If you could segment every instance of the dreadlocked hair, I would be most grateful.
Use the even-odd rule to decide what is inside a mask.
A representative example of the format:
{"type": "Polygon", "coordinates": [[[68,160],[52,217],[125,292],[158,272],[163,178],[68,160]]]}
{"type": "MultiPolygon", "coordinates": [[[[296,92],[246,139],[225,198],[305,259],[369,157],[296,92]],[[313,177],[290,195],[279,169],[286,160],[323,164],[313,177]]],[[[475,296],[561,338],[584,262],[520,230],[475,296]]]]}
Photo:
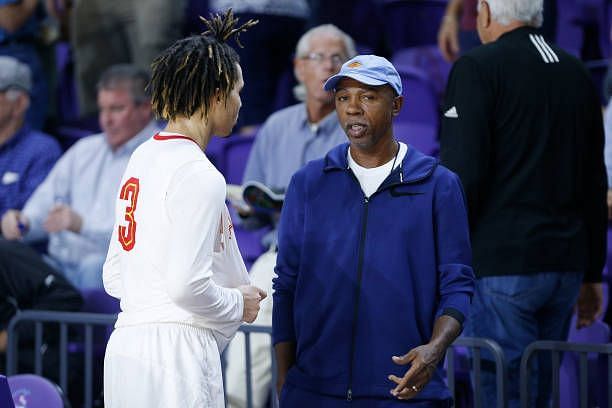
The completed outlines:
{"type": "Polygon", "coordinates": [[[194,35],[177,41],[155,58],[152,64],[152,74],[149,86],[153,110],[158,117],[165,120],[173,120],[178,116],[190,117],[203,107],[203,117],[207,117],[213,97],[218,90],[225,102],[237,79],[238,73],[236,66],[239,62],[238,54],[226,41],[233,36],[240,47],[239,35],[257,23],[257,20],[251,20],[236,28],[237,19],[230,8],[224,15],[211,15],[210,20],[200,17],[209,30],[199,35],[194,35]]]}

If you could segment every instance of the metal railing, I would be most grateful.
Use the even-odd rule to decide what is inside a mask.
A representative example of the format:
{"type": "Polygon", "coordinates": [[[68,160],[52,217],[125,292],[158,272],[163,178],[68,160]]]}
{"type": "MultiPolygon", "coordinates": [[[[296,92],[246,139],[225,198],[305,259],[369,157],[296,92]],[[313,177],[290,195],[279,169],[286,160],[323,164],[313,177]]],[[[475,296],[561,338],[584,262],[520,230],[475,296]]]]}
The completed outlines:
{"type": "Polygon", "coordinates": [[[447,370],[447,382],[452,396],[456,400],[455,387],[455,348],[460,347],[464,347],[469,348],[472,352],[472,374],[474,402],[474,408],[481,408],[481,373],[482,351],[485,350],[492,354],[495,365],[497,392],[497,408],[505,408],[507,404],[506,396],[507,374],[507,367],[501,347],[493,340],[482,338],[458,337],[448,350],[446,358],[447,370]]]}
{"type": "MultiPolygon", "coordinates": [[[[242,325],[239,330],[244,334],[244,342],[245,360],[246,366],[245,370],[246,380],[246,406],[249,408],[253,407],[253,391],[252,387],[253,383],[252,378],[252,360],[250,350],[250,335],[254,333],[268,334],[271,338],[272,332],[272,328],[268,326],[242,325]]],[[[270,406],[273,408],[278,408],[278,395],[276,389],[277,376],[275,352],[272,346],[270,348],[272,367],[271,365],[272,374],[272,378],[270,386],[270,406]]]]}
{"type": "MultiPolygon", "coordinates": [[[[83,386],[84,407],[89,408],[93,405],[93,382],[95,343],[94,326],[113,326],[117,315],[105,314],[40,311],[22,311],[15,315],[8,325],[7,375],[16,375],[19,353],[19,326],[25,322],[31,322],[34,326],[34,373],[41,376],[43,372],[43,324],[59,324],[59,385],[68,396],[69,377],[68,354],[75,351],[68,346],[75,340],[69,337],[69,328],[75,327],[82,328],[83,336],[79,340],[84,345],[77,350],[83,354],[84,381],[83,386]]],[[[597,353],[607,355],[608,365],[608,390],[612,390],[612,344],[584,344],[548,341],[538,341],[527,347],[522,358],[520,372],[520,391],[522,407],[527,407],[529,399],[529,374],[530,361],[534,353],[541,351],[552,351],[552,395],[554,408],[559,406],[559,369],[562,352],[579,352],[580,379],[579,383],[580,407],[586,407],[588,399],[587,353],[597,353]]],[[[465,347],[471,350],[470,371],[473,386],[474,408],[480,408],[482,353],[491,353],[495,365],[498,408],[507,407],[507,367],[501,347],[492,340],[481,338],[460,337],[454,342],[447,352],[447,382],[452,395],[456,397],[455,364],[456,347],[465,347]]],[[[246,390],[247,407],[252,407],[253,400],[252,361],[250,350],[251,346],[251,334],[257,333],[271,335],[272,328],[263,326],[242,325],[239,329],[244,335],[246,390]]],[[[273,347],[269,347],[272,364],[272,380],[270,384],[270,405],[274,408],[278,406],[276,387],[276,362],[273,347]]],[[[612,408],[612,396],[608,395],[608,408],[612,408]]]]}
{"type": "Polygon", "coordinates": [[[17,373],[18,355],[19,351],[18,347],[19,335],[18,326],[25,322],[33,322],[35,327],[34,346],[34,373],[42,376],[43,368],[43,323],[59,323],[59,384],[65,394],[68,395],[68,346],[69,342],[68,327],[75,325],[84,327],[84,346],[83,350],[84,370],[84,404],[85,408],[91,408],[93,403],[93,371],[94,343],[93,326],[112,326],[116,320],[117,315],[104,314],[44,311],[20,311],[11,319],[8,328],[7,363],[7,375],[13,375],[17,373]]]}
{"type": "Polygon", "coordinates": [[[521,359],[520,372],[520,395],[522,408],[528,408],[530,399],[530,365],[531,359],[536,352],[549,351],[552,353],[552,406],[558,408],[560,405],[559,371],[562,352],[575,352],[579,353],[579,384],[580,408],[587,408],[588,402],[588,374],[587,370],[589,353],[607,354],[608,358],[608,408],[612,408],[612,343],[601,344],[572,343],[556,341],[538,341],[529,345],[525,350],[521,359]]]}

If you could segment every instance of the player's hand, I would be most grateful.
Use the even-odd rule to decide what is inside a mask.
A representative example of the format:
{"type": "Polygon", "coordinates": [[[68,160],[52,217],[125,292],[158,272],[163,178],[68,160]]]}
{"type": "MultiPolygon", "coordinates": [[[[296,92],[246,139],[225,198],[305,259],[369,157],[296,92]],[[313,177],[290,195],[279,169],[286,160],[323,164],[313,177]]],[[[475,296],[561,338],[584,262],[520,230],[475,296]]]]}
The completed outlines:
{"type": "Polygon", "coordinates": [[[443,17],[438,34],[438,46],[443,58],[447,61],[452,62],[457,59],[460,50],[458,37],[459,25],[457,18],[449,15],[443,17]]]}
{"type": "Polygon", "coordinates": [[[599,317],[603,314],[603,285],[600,283],[583,283],[581,286],[577,303],[577,323],[576,327],[579,329],[591,325],[599,317]]]}
{"type": "Polygon", "coordinates": [[[608,215],[608,219],[611,220],[612,220],[612,189],[609,189],[607,193],[607,197],[608,215]]]}
{"type": "Polygon", "coordinates": [[[16,210],[9,210],[2,216],[1,225],[2,234],[6,240],[15,240],[22,239],[25,232],[28,228],[29,223],[26,217],[21,215],[20,211],[16,210]]]}
{"type": "Polygon", "coordinates": [[[255,286],[251,285],[244,285],[237,288],[242,292],[244,308],[243,309],[243,317],[242,319],[244,322],[251,323],[255,320],[258,314],[260,307],[260,302],[268,296],[265,291],[255,286]]]}
{"type": "Polygon", "coordinates": [[[416,396],[431,379],[435,372],[438,363],[445,353],[430,344],[426,344],[413,349],[403,356],[393,356],[392,359],[395,364],[402,365],[411,365],[409,369],[402,378],[390,374],[387,378],[395,383],[396,387],[389,392],[400,400],[410,399],[416,396]]]}
{"type": "Polygon", "coordinates": [[[68,206],[63,204],[59,204],[54,206],[49,213],[46,220],[43,225],[46,231],[50,233],[53,233],[66,230],[78,233],[80,232],[82,225],[82,217],[68,206]]]}

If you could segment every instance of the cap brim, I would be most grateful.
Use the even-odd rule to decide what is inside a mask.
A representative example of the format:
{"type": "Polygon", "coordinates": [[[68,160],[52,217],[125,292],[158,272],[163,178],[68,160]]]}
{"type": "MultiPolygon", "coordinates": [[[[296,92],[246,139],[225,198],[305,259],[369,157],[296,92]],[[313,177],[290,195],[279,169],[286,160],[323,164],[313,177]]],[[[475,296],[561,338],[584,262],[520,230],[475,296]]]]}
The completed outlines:
{"type": "Polygon", "coordinates": [[[366,85],[377,86],[388,84],[388,82],[376,79],[357,73],[352,73],[347,73],[337,74],[331,77],[325,82],[324,87],[325,91],[330,91],[336,88],[337,83],[343,78],[351,78],[366,85]]]}

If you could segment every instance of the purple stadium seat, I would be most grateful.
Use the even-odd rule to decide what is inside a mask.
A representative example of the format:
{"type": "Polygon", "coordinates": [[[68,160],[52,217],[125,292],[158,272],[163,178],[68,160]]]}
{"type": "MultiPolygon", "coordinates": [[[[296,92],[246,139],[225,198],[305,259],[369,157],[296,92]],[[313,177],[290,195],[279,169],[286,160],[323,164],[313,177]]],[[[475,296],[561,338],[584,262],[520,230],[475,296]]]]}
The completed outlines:
{"type": "Polygon", "coordinates": [[[437,139],[437,128],[427,125],[415,123],[396,121],[393,125],[394,135],[397,140],[405,143],[428,155],[436,156],[439,151],[439,145],[437,139]]]}
{"type": "Polygon", "coordinates": [[[433,85],[437,98],[436,104],[439,105],[443,97],[451,67],[451,64],[444,60],[437,46],[422,46],[420,47],[413,47],[399,50],[393,54],[392,59],[393,64],[397,67],[410,67],[418,69],[425,73],[433,85]]]}
{"type": "Polygon", "coordinates": [[[254,136],[233,136],[225,145],[223,155],[224,169],[223,173],[228,184],[241,184],[246,165],[254,140],[254,136]]]}
{"type": "Polygon", "coordinates": [[[291,105],[298,103],[294,96],[293,89],[297,82],[295,78],[292,66],[287,68],[287,69],[278,79],[276,87],[276,94],[274,103],[273,107],[274,111],[279,110],[291,105]]]}
{"type": "Polygon", "coordinates": [[[611,9],[608,0],[558,0],[557,9],[558,13],[557,17],[556,42],[559,46],[577,57],[585,60],[604,59],[610,55],[610,17],[611,9]]]}
{"type": "Polygon", "coordinates": [[[69,42],[58,42],[55,46],[55,53],[57,77],[56,103],[58,120],[61,123],[78,119],[79,114],[78,98],[74,76],[73,61],[69,42]]]}
{"type": "MultiPolygon", "coordinates": [[[[561,408],[573,408],[579,406],[579,359],[577,353],[568,352],[564,353],[560,369],[560,396],[561,408]]],[[[608,406],[606,398],[608,397],[607,386],[607,369],[606,362],[607,358],[603,356],[588,355],[588,396],[589,402],[588,406],[608,406]]],[[[590,326],[580,329],[576,329],[576,316],[574,315],[572,319],[568,341],[578,343],[608,343],[610,340],[610,329],[607,324],[599,320],[590,326]]]]}
{"type": "Polygon", "coordinates": [[[12,398],[16,408],[64,408],[64,400],[63,393],[58,386],[45,378],[36,375],[28,374],[15,375],[8,378],[8,382],[12,393],[12,398]]]}
{"type": "MultiPolygon", "coordinates": [[[[120,312],[119,300],[107,294],[103,288],[88,288],[80,290],[83,298],[83,306],[80,312],[89,313],[116,314],[120,312]]],[[[107,341],[112,331],[112,327],[108,327],[94,326],[93,331],[93,347],[95,356],[103,356],[106,346],[107,341]]],[[[84,351],[84,343],[78,341],[68,343],[68,351],[72,353],[79,353],[84,351]]],[[[79,330],[80,335],[82,336],[82,332],[79,330]]]]}
{"type": "Polygon", "coordinates": [[[81,289],[81,293],[84,301],[83,305],[82,312],[93,313],[100,313],[115,314],[120,311],[119,300],[107,294],[104,289],[98,288],[89,288],[85,289],[81,289]]]}
{"type": "Polygon", "coordinates": [[[224,153],[225,146],[228,142],[229,138],[225,137],[224,138],[218,137],[213,136],[206,147],[205,152],[207,157],[215,166],[223,174],[225,170],[224,153]]]}
{"type": "Polygon", "coordinates": [[[396,67],[402,79],[404,103],[399,115],[395,120],[398,122],[407,122],[425,125],[434,128],[436,132],[439,126],[439,107],[438,98],[433,83],[424,71],[413,67],[400,65],[396,67]]]}
{"type": "Polygon", "coordinates": [[[208,18],[209,14],[209,4],[208,0],[188,0],[185,9],[183,28],[183,34],[186,35],[198,34],[205,31],[205,26],[198,17],[201,16],[208,18]]]}
{"type": "Polygon", "coordinates": [[[384,0],[383,4],[384,24],[391,48],[393,52],[397,51],[404,48],[428,45],[433,45],[437,43],[437,34],[438,28],[446,7],[447,0],[384,0]]]}
{"type": "Polygon", "coordinates": [[[6,376],[0,374],[0,407],[14,408],[12,396],[6,376]]]}
{"type": "Polygon", "coordinates": [[[263,228],[255,230],[247,230],[238,225],[235,224],[234,229],[240,252],[247,267],[247,270],[249,270],[254,261],[262,254],[266,251],[266,248],[262,246],[261,241],[264,235],[271,230],[268,228],[263,228]]]}

